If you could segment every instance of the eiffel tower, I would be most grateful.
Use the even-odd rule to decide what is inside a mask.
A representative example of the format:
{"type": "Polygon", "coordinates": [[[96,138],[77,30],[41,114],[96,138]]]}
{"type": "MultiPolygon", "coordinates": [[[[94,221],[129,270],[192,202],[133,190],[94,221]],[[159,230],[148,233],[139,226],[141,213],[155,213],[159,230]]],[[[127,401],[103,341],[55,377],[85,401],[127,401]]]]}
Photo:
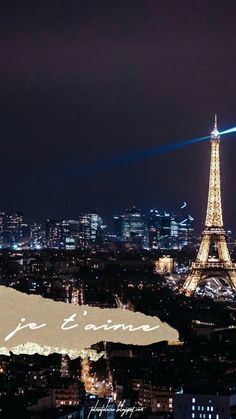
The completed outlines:
{"type": "Polygon", "coordinates": [[[215,116],[214,128],[211,134],[211,154],[210,169],[209,186],[207,210],[205,224],[205,228],[203,232],[200,247],[197,256],[196,261],[192,263],[192,270],[185,282],[181,291],[188,296],[192,296],[200,283],[208,278],[213,277],[223,278],[232,288],[236,292],[236,264],[232,263],[228,248],[225,231],[223,225],[221,198],[220,165],[220,134],[217,128],[217,116],[215,116]],[[211,257],[211,252],[214,247],[217,252],[217,259],[215,256],[211,257]]]}

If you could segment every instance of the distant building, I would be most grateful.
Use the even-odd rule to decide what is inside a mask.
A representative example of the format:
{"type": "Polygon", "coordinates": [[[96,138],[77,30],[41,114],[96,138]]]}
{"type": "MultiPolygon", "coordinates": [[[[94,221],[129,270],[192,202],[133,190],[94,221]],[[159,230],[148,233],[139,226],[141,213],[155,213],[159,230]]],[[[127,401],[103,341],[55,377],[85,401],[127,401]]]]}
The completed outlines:
{"type": "Polygon", "coordinates": [[[101,217],[96,213],[90,213],[86,214],[81,214],[79,217],[79,237],[80,241],[84,243],[89,242],[103,241],[103,234],[106,228],[101,217]]]}
{"type": "Polygon", "coordinates": [[[6,220],[6,216],[5,212],[1,211],[0,214],[0,245],[3,246],[4,246],[5,236],[6,220]]]}
{"type": "Polygon", "coordinates": [[[41,224],[35,223],[33,223],[30,227],[30,245],[31,249],[40,249],[42,246],[42,228],[41,224]]]}
{"type": "Polygon", "coordinates": [[[66,237],[65,240],[65,249],[68,250],[75,250],[77,246],[77,243],[75,238],[73,237],[66,237]]]}
{"type": "Polygon", "coordinates": [[[20,242],[21,244],[22,238],[22,232],[23,216],[21,212],[16,212],[14,213],[6,216],[5,231],[4,235],[6,244],[10,247],[15,247],[19,245],[20,242]]]}
{"type": "Polygon", "coordinates": [[[113,218],[113,227],[114,237],[115,237],[117,241],[122,241],[122,231],[123,221],[122,223],[123,217],[120,215],[115,215],[113,218]]]}
{"type": "Polygon", "coordinates": [[[201,345],[201,344],[208,348],[208,351],[212,347],[216,352],[216,349],[218,353],[223,353],[229,348],[235,351],[236,345],[236,328],[235,324],[222,326],[222,325],[211,322],[204,322],[197,320],[192,320],[191,329],[192,341],[194,344],[201,345]]]}
{"type": "Polygon", "coordinates": [[[178,249],[179,247],[179,223],[176,215],[174,214],[172,214],[171,217],[170,228],[171,226],[170,236],[171,234],[170,246],[175,249],[178,249]]]}
{"type": "Polygon", "coordinates": [[[151,209],[148,216],[148,221],[149,241],[149,248],[154,249],[160,248],[159,247],[160,243],[160,239],[161,219],[161,215],[158,209],[151,209]]]}
{"type": "Polygon", "coordinates": [[[169,249],[171,248],[176,249],[180,249],[185,246],[188,246],[192,244],[193,234],[193,217],[187,214],[185,208],[186,202],[181,209],[181,213],[179,217],[175,214],[165,211],[160,211],[157,209],[151,209],[148,215],[147,224],[148,231],[149,235],[149,249],[169,249]]]}
{"type": "Polygon", "coordinates": [[[50,248],[60,249],[73,250],[77,247],[79,242],[86,243],[103,241],[106,228],[101,217],[95,213],[89,213],[80,215],[78,220],[47,220],[46,229],[47,247],[50,248]]]}
{"type": "Polygon", "coordinates": [[[172,217],[170,213],[165,211],[161,214],[161,220],[160,235],[159,240],[160,244],[160,248],[167,249],[171,247],[171,223],[172,217]]]}
{"type": "Polygon", "coordinates": [[[188,387],[181,393],[174,395],[174,418],[177,419],[228,419],[236,417],[236,385],[231,385],[217,384],[213,385],[209,383],[198,385],[193,385],[188,387]]]}
{"type": "Polygon", "coordinates": [[[168,212],[164,211],[160,211],[154,208],[150,210],[147,221],[149,234],[149,248],[154,249],[160,248],[164,249],[168,249],[172,246],[172,242],[175,243],[178,239],[178,224],[174,216],[173,216],[168,212]]]}
{"type": "Polygon", "coordinates": [[[49,248],[60,249],[64,247],[62,235],[62,222],[58,220],[47,219],[46,224],[46,233],[47,247],[49,248]]]}
{"type": "Polygon", "coordinates": [[[79,220],[47,220],[46,225],[46,239],[48,248],[61,249],[73,250],[77,247],[77,243],[79,236],[79,220]]]}
{"type": "Polygon", "coordinates": [[[30,246],[30,231],[31,229],[29,224],[24,222],[22,225],[22,237],[20,245],[21,243],[22,248],[29,248],[30,246]]]}
{"type": "Polygon", "coordinates": [[[187,246],[191,246],[193,241],[194,227],[193,222],[194,224],[194,218],[190,215],[188,214],[187,209],[187,205],[185,202],[181,208],[180,220],[179,225],[179,244],[180,248],[187,246]]]}
{"type": "Polygon", "coordinates": [[[156,385],[150,382],[146,383],[141,381],[138,385],[139,393],[139,404],[144,407],[151,407],[152,412],[157,413],[169,413],[173,411],[173,401],[176,390],[173,386],[164,386],[156,385]]]}
{"type": "Polygon", "coordinates": [[[62,238],[63,248],[67,250],[73,250],[77,248],[78,241],[79,237],[79,220],[74,220],[68,219],[70,220],[63,220],[61,225],[62,233],[61,231],[62,238]]]}
{"type": "Polygon", "coordinates": [[[136,243],[142,245],[144,239],[145,227],[144,218],[142,214],[140,209],[136,209],[136,206],[131,209],[126,209],[125,213],[119,216],[115,216],[113,220],[114,222],[114,233],[118,241],[136,243]]]}
{"type": "Polygon", "coordinates": [[[164,257],[160,257],[159,259],[156,263],[156,271],[159,272],[159,271],[165,273],[173,273],[174,269],[174,259],[169,256],[162,256],[164,257]]]}

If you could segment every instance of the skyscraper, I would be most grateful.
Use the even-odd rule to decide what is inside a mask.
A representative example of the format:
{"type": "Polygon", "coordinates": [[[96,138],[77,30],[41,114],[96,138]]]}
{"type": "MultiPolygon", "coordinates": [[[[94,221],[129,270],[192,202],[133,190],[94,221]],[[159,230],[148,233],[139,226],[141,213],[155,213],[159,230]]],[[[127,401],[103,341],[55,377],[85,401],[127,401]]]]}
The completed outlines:
{"type": "Polygon", "coordinates": [[[101,231],[104,227],[104,224],[102,218],[98,214],[94,212],[95,213],[85,213],[80,215],[79,218],[79,238],[82,242],[86,243],[87,242],[95,242],[99,239],[101,232],[101,231]]]}
{"type": "Polygon", "coordinates": [[[145,228],[144,219],[140,209],[138,209],[134,206],[133,208],[126,210],[124,214],[114,217],[114,232],[118,240],[125,242],[134,242],[138,244],[142,244],[144,237],[145,228]]]}
{"type": "Polygon", "coordinates": [[[63,246],[62,231],[62,224],[60,220],[47,219],[46,224],[46,234],[47,246],[48,248],[52,248],[59,249],[65,247],[63,246]]]}
{"type": "Polygon", "coordinates": [[[183,246],[188,246],[192,245],[194,228],[194,219],[189,213],[188,215],[187,205],[185,201],[181,208],[180,214],[179,231],[179,244],[180,248],[185,247],[183,246]]]}
{"type": "Polygon", "coordinates": [[[0,214],[0,245],[3,246],[4,246],[5,242],[5,237],[6,221],[6,216],[5,212],[1,211],[0,214]]]}
{"type": "Polygon", "coordinates": [[[35,223],[33,223],[30,227],[30,245],[31,249],[38,249],[42,247],[42,228],[41,224],[35,223]]]}
{"type": "Polygon", "coordinates": [[[21,212],[15,212],[15,213],[8,215],[7,214],[6,225],[7,241],[10,246],[16,246],[21,242],[22,238],[22,232],[23,216],[21,212]]]}

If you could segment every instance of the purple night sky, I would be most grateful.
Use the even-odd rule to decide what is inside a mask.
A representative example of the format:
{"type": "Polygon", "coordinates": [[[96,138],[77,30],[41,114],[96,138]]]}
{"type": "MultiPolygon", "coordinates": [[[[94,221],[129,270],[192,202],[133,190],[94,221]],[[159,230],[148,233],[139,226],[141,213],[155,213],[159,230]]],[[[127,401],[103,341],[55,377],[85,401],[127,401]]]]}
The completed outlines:
{"type": "MultiPolygon", "coordinates": [[[[1,210],[22,210],[28,220],[42,220],[47,217],[56,218],[76,217],[80,212],[95,209],[108,216],[134,204],[144,209],[154,206],[168,209],[177,208],[186,200],[198,226],[203,222],[206,208],[210,145],[205,142],[129,165],[117,165],[104,170],[80,171],[84,165],[94,165],[98,161],[113,158],[123,153],[207,135],[212,129],[214,114],[218,114],[220,131],[236,124],[236,4],[234,0],[122,1],[57,0],[9,1],[0,3],[0,136],[1,140],[0,169],[1,210]]],[[[222,158],[223,211],[226,226],[236,229],[235,213],[236,209],[236,135],[221,142],[222,158]]]]}

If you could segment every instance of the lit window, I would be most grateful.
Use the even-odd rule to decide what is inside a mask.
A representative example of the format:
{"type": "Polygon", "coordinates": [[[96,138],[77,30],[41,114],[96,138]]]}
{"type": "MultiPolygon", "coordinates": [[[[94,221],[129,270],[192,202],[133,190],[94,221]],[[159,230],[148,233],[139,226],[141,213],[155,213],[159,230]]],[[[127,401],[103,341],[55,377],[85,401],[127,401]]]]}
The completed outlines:
{"type": "Polygon", "coordinates": [[[192,413],[192,418],[195,418],[195,413],[192,413]]]}
{"type": "Polygon", "coordinates": [[[192,398],[192,403],[195,403],[195,398],[192,398]]]}
{"type": "Polygon", "coordinates": [[[216,419],[219,419],[219,414],[216,414],[216,419]]]}
{"type": "Polygon", "coordinates": [[[193,404],[192,408],[193,412],[195,410],[195,406],[193,404]]]}
{"type": "Polygon", "coordinates": [[[213,407],[212,406],[210,410],[213,411],[213,407]]]}

